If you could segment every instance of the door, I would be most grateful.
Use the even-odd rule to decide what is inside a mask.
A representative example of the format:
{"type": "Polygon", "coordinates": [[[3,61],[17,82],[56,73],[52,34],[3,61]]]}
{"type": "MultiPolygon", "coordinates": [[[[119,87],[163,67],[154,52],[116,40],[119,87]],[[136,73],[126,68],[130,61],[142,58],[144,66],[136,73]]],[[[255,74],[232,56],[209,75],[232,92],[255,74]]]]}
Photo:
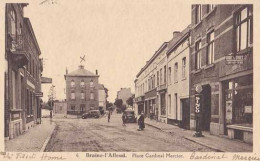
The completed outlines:
{"type": "Polygon", "coordinates": [[[205,85],[204,87],[203,85],[203,89],[202,94],[203,94],[202,103],[203,101],[202,107],[201,120],[202,118],[201,122],[201,126],[202,130],[207,131],[211,130],[210,129],[211,115],[211,89],[210,85],[205,85]]]}
{"type": "Polygon", "coordinates": [[[190,129],[190,114],[189,99],[187,98],[185,99],[181,99],[182,116],[182,118],[181,127],[185,129],[190,129]]]}

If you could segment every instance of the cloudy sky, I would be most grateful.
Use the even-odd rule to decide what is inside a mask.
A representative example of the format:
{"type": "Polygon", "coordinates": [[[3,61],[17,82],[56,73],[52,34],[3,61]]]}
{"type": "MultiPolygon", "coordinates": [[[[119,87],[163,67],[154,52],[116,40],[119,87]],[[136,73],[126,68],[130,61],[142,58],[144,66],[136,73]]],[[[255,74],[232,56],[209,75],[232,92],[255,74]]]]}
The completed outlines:
{"type": "MultiPolygon", "coordinates": [[[[50,1],[37,1],[29,4],[25,9],[25,16],[30,18],[35,34],[42,52],[41,57],[45,58],[43,76],[52,78],[55,86],[57,99],[65,99],[64,89],[65,85],[64,75],[67,66],[69,72],[77,69],[80,64],[80,56],[86,55],[86,62],[83,63],[86,69],[93,72],[97,69],[100,75],[99,82],[105,85],[109,90],[109,96],[108,100],[114,102],[117,91],[121,88],[130,87],[134,94],[134,80],[137,74],[147,61],[161,45],[162,43],[171,39],[173,31],[180,31],[190,24],[191,7],[190,4],[185,4],[181,1],[167,0],[160,1],[150,0],[94,0],[78,0],[73,3],[68,0],[53,0],[54,4],[50,1]]],[[[46,101],[50,85],[43,84],[42,87],[44,94],[43,100],[46,101]]]]}

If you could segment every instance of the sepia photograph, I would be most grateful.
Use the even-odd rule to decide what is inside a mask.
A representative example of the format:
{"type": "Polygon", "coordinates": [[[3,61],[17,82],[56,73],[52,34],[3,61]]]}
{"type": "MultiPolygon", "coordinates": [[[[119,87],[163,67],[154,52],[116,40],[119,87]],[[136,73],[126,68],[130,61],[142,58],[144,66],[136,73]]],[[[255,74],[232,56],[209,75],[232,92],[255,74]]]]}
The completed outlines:
{"type": "Polygon", "coordinates": [[[194,160],[229,159],[224,153],[235,153],[229,160],[248,160],[249,156],[240,156],[241,152],[251,154],[251,160],[260,160],[259,153],[252,154],[258,141],[253,139],[254,131],[253,124],[255,115],[253,99],[255,92],[253,72],[253,52],[254,14],[256,7],[252,4],[229,4],[205,2],[201,4],[194,2],[185,3],[181,1],[147,1],[85,0],[72,3],[66,0],[39,0],[17,3],[4,3],[4,31],[3,76],[3,129],[4,151],[2,155],[6,159],[38,159],[35,154],[41,154],[40,160],[63,160],[67,158],[48,156],[49,152],[70,152],[77,157],[101,159],[112,158],[139,159],[187,159],[194,160]],[[187,157],[177,152],[189,152],[187,157]]]}

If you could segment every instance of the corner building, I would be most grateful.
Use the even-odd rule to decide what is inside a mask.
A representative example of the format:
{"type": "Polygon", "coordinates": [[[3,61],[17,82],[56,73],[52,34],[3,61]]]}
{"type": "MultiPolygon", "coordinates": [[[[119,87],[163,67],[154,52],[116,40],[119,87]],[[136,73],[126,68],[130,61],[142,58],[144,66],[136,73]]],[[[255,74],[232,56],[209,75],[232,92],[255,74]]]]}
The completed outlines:
{"type": "Polygon", "coordinates": [[[95,74],[85,69],[83,65],[80,65],[78,69],[69,73],[66,70],[66,75],[64,76],[66,81],[66,92],[67,110],[67,114],[71,114],[80,115],[91,110],[98,110],[99,104],[99,100],[98,93],[99,87],[98,80],[99,76],[96,70],[96,74],[95,74]]]}
{"type": "Polygon", "coordinates": [[[202,85],[201,121],[201,130],[208,131],[215,135],[226,135],[231,139],[238,139],[248,143],[253,143],[253,66],[253,5],[192,5],[192,21],[190,55],[191,57],[190,66],[191,70],[190,77],[191,82],[190,93],[190,104],[191,112],[190,125],[191,129],[195,129],[196,124],[194,111],[195,103],[195,89],[197,85],[202,85]]]}

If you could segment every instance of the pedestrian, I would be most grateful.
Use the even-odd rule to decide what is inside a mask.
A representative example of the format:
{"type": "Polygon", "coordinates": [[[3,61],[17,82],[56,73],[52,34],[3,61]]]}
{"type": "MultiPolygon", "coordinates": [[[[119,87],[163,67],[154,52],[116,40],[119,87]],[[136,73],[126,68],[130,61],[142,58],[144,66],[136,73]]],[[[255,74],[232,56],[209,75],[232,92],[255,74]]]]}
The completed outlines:
{"type": "Polygon", "coordinates": [[[108,113],[108,122],[110,122],[110,110],[108,113]]]}
{"type": "Polygon", "coordinates": [[[126,123],[126,116],[124,112],[123,113],[122,118],[122,122],[123,122],[122,126],[126,126],[125,121],[126,123]]]}
{"type": "Polygon", "coordinates": [[[142,111],[141,114],[138,120],[139,129],[137,130],[139,131],[143,130],[145,127],[144,118],[144,114],[142,111]]]}

